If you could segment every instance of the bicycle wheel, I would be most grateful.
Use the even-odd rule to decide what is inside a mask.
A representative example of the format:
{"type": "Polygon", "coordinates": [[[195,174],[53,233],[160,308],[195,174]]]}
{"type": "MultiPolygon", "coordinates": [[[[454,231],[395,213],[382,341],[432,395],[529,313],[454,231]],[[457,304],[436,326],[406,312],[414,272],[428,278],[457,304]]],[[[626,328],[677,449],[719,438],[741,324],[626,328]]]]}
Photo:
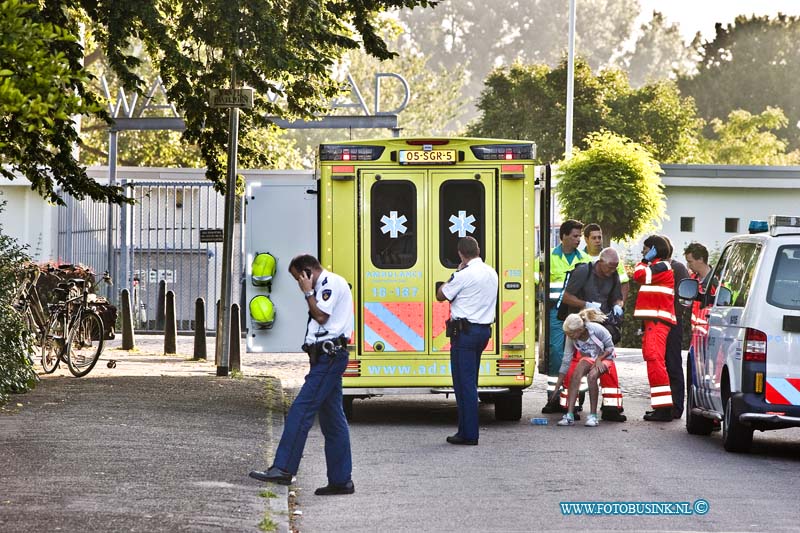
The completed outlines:
{"type": "Polygon", "coordinates": [[[53,372],[58,368],[60,359],[65,347],[64,338],[63,323],[58,316],[54,316],[46,328],[41,340],[41,363],[44,371],[49,374],[53,372]]]}
{"type": "Polygon", "coordinates": [[[84,310],[78,324],[70,330],[68,346],[67,361],[70,372],[76,377],[82,377],[90,372],[98,360],[104,345],[104,329],[102,319],[98,313],[88,310],[84,310]]]}

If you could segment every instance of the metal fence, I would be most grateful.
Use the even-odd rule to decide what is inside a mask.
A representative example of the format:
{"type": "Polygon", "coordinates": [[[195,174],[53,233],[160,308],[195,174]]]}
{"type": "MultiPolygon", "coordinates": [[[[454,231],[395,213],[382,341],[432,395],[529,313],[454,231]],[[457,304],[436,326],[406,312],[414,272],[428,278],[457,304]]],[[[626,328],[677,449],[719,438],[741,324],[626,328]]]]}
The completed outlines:
{"type": "MultiPolygon", "coordinates": [[[[147,171],[143,178],[127,177],[120,182],[135,203],[127,206],[113,206],[109,217],[109,206],[86,199],[80,201],[67,197],[65,206],[58,211],[58,253],[60,262],[87,264],[98,273],[108,269],[116,282],[108,295],[116,303],[120,289],[127,288],[131,291],[135,328],[139,331],[155,331],[160,282],[164,280],[166,288],[175,292],[176,316],[179,331],[188,331],[194,328],[195,299],[202,296],[206,302],[206,325],[213,330],[216,317],[215,303],[219,299],[221,288],[222,242],[217,242],[224,220],[224,199],[202,175],[201,171],[185,171],[180,179],[147,179],[147,171]]],[[[241,223],[241,209],[237,207],[232,270],[236,281],[242,270],[241,223]]],[[[238,283],[233,282],[233,301],[237,301],[240,293],[238,283]]]]}

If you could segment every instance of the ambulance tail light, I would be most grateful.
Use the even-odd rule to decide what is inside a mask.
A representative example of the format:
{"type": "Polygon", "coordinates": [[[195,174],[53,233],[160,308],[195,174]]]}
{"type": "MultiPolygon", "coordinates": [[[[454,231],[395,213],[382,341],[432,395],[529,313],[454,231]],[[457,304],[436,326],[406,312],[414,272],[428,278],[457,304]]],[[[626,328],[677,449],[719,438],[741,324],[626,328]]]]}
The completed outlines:
{"type": "Polygon", "coordinates": [[[479,160],[508,160],[533,159],[535,156],[534,144],[498,144],[496,145],[487,145],[471,146],[470,148],[474,156],[479,160]]]}
{"type": "Polygon", "coordinates": [[[513,376],[524,375],[524,359],[502,359],[497,361],[497,376],[513,376]]]}
{"type": "Polygon", "coordinates": [[[374,161],[379,159],[384,151],[385,147],[379,146],[337,145],[327,145],[323,144],[320,148],[320,161],[374,161]]]}
{"type": "Polygon", "coordinates": [[[767,352],[767,337],[765,333],[759,330],[748,328],[746,330],[744,346],[744,361],[753,362],[766,362],[767,352]]]}
{"type": "Polygon", "coordinates": [[[360,377],[361,373],[361,360],[350,360],[347,364],[346,368],[343,374],[343,377],[360,377]]]}

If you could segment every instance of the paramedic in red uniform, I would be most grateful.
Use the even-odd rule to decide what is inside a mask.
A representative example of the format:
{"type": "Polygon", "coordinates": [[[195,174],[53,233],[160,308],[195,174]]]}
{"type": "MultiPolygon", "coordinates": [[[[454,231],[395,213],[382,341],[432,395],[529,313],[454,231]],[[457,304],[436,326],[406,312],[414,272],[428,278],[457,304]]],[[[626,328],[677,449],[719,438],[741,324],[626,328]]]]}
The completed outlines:
{"type": "Polygon", "coordinates": [[[654,235],[647,238],[643,244],[643,260],[636,265],[633,276],[634,281],[640,285],[633,317],[643,319],[642,355],[647,364],[648,378],[650,387],[652,411],[645,414],[644,419],[648,421],[673,421],[672,396],[665,364],[667,337],[672,326],[676,324],[674,312],[674,282],[672,269],[669,260],[669,246],[663,238],[654,235]]]}

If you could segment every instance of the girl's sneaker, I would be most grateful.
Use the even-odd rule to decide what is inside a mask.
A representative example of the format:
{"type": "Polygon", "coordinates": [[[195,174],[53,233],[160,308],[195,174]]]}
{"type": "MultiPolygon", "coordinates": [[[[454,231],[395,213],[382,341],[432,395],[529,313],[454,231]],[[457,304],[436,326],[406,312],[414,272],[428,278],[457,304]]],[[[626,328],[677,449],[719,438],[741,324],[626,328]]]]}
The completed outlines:
{"type": "Polygon", "coordinates": [[[597,418],[596,414],[589,414],[586,421],[585,422],[585,426],[590,427],[595,427],[599,425],[599,422],[597,418]]]}
{"type": "Polygon", "coordinates": [[[575,421],[573,415],[569,413],[563,415],[562,419],[556,424],[559,426],[571,426],[575,424],[575,421]]]}

